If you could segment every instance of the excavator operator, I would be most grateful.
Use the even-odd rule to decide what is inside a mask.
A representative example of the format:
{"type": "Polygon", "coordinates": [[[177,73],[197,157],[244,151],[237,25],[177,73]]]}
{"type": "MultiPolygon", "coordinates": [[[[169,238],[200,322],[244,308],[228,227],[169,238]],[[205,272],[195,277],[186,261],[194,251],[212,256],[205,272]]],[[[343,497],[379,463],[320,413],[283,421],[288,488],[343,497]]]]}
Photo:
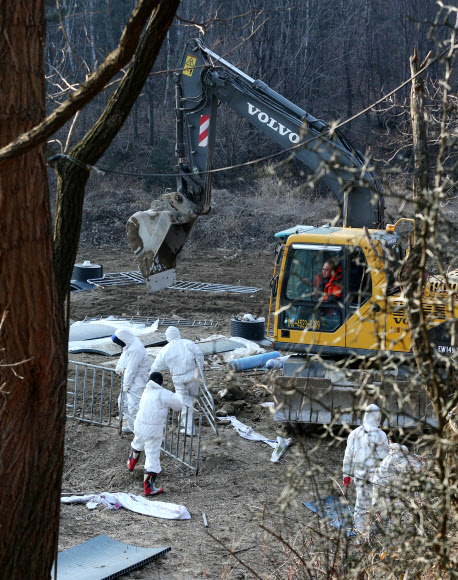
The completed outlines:
{"type": "Polygon", "coordinates": [[[341,267],[335,265],[333,261],[331,260],[324,262],[322,272],[317,274],[314,279],[313,285],[316,289],[315,294],[315,298],[318,299],[322,298],[323,301],[332,302],[336,302],[341,298],[342,292],[340,284],[341,282],[341,267]]]}

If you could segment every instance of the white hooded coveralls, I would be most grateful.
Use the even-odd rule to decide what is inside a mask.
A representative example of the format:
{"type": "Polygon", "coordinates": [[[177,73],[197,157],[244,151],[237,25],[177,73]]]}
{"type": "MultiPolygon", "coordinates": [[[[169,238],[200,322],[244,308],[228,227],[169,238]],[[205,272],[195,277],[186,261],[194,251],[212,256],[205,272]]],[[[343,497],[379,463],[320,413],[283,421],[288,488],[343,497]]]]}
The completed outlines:
{"type": "Polygon", "coordinates": [[[133,451],[145,451],[145,472],[158,474],[161,470],[160,459],[160,453],[163,435],[164,426],[169,408],[177,412],[181,411],[182,404],[178,396],[172,393],[150,379],[147,384],[141,398],[138,412],[134,425],[134,430],[135,436],[131,444],[133,451]]]}
{"type": "MultiPolygon", "coordinates": [[[[168,344],[162,348],[151,367],[151,372],[162,371],[168,369],[171,374],[176,392],[182,401],[188,408],[187,433],[189,434],[193,433],[193,415],[192,408],[194,403],[198,396],[200,387],[198,364],[202,373],[203,371],[204,357],[199,347],[191,341],[187,339],[182,339],[178,328],[171,326],[167,328],[165,334],[168,344]]],[[[182,425],[186,425],[186,413],[182,413],[182,425]]]]}
{"type": "Polygon", "coordinates": [[[355,477],[356,493],[356,499],[354,517],[354,528],[363,533],[369,529],[367,513],[371,508],[372,492],[372,483],[376,468],[387,454],[389,446],[386,434],[379,428],[381,413],[377,405],[371,404],[366,409],[362,425],[356,429],[349,435],[343,463],[343,475],[355,477]]]}
{"type": "MultiPolygon", "coordinates": [[[[396,528],[401,522],[401,520],[409,506],[409,499],[412,494],[411,488],[415,485],[415,473],[419,472],[421,468],[421,462],[410,455],[407,447],[393,442],[389,447],[389,453],[377,468],[374,475],[373,482],[373,487],[372,504],[374,511],[381,512],[381,517],[388,525],[392,525],[396,528]]],[[[414,492],[417,496],[419,492],[414,492]]]]}
{"type": "MultiPolygon", "coordinates": [[[[115,330],[115,335],[126,344],[117,365],[117,366],[123,373],[123,385],[124,395],[123,424],[128,423],[126,424],[132,431],[134,427],[134,422],[143,390],[149,378],[149,370],[150,362],[145,348],[139,339],[130,330],[123,328],[115,330]]],[[[120,396],[118,399],[118,406],[120,406],[120,396]]]]}

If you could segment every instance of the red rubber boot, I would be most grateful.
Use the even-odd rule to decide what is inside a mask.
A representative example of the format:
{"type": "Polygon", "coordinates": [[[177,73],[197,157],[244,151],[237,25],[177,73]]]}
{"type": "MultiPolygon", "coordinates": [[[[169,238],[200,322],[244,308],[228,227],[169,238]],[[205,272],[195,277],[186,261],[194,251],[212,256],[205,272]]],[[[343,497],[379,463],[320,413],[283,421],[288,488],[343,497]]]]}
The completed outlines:
{"type": "Polygon", "coordinates": [[[139,456],[141,452],[136,450],[132,448],[127,462],[127,467],[129,471],[133,471],[137,463],[139,456]]]}

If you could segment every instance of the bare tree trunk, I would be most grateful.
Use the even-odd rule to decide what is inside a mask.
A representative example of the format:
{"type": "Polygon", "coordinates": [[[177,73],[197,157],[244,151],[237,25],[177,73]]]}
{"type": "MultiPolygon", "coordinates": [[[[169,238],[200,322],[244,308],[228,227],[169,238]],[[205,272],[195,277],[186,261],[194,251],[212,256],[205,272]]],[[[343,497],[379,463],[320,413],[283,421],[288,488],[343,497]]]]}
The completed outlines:
{"type": "Polygon", "coordinates": [[[132,113],[133,131],[133,136],[134,140],[137,140],[139,136],[138,127],[138,100],[136,100],[133,109],[132,113]]]}
{"type": "MultiPolygon", "coordinates": [[[[43,144],[10,161],[0,172],[0,301],[3,319],[0,331],[0,579],[49,579],[58,537],[65,415],[67,349],[62,312],[58,307],[52,261],[52,232],[43,144]]],[[[2,84],[0,95],[0,148],[42,120],[45,114],[45,81],[44,60],[45,0],[25,0],[19,3],[0,2],[0,65],[2,84]]]]}
{"type": "MultiPolygon", "coordinates": [[[[435,466],[440,483],[440,496],[437,503],[440,519],[436,533],[435,550],[441,567],[444,572],[448,571],[449,561],[448,556],[442,552],[442,543],[448,532],[449,522],[450,498],[456,504],[456,495],[450,493],[449,483],[456,481],[456,460],[451,462],[448,456],[455,455],[455,449],[447,439],[449,422],[447,416],[448,389],[447,382],[442,380],[441,370],[436,368],[429,338],[426,318],[422,300],[424,290],[428,245],[434,240],[436,193],[430,189],[429,160],[427,133],[427,115],[424,102],[425,94],[424,82],[420,74],[412,81],[411,94],[411,118],[413,139],[414,159],[413,191],[415,214],[415,241],[409,256],[405,292],[408,303],[407,313],[412,343],[412,349],[419,372],[427,394],[433,405],[438,421],[436,446],[435,466]]],[[[416,51],[410,59],[411,75],[415,75],[421,71],[426,62],[420,65],[416,51]]]]}
{"type": "Polygon", "coordinates": [[[148,145],[153,146],[154,142],[154,95],[153,82],[151,79],[147,79],[145,87],[146,89],[146,93],[148,104],[148,137],[147,141],[148,145]]]}
{"type": "MultiPolygon", "coordinates": [[[[167,44],[166,42],[167,49],[167,53],[166,64],[167,70],[170,70],[172,65],[171,60],[171,51],[170,34],[170,30],[167,34],[167,44]]],[[[169,100],[170,74],[166,74],[166,82],[164,94],[164,107],[167,107],[169,100]]]]}
{"type": "Polygon", "coordinates": [[[89,41],[91,53],[92,66],[91,69],[93,72],[96,68],[97,64],[96,41],[94,20],[95,16],[95,11],[94,0],[89,0],[89,12],[88,16],[89,20],[89,41]]]}

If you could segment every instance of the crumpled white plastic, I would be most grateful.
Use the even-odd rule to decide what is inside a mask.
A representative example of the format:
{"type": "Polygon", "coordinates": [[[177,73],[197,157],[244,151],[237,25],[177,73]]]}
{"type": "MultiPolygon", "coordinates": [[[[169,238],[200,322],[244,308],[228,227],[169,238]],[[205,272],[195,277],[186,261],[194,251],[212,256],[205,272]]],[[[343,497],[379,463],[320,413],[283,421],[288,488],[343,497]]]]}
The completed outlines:
{"type": "Polygon", "coordinates": [[[230,420],[232,428],[243,438],[254,441],[260,441],[274,448],[270,461],[277,464],[280,458],[284,454],[286,450],[292,443],[292,439],[283,438],[278,436],[275,440],[266,437],[256,432],[250,427],[241,422],[233,416],[223,417],[218,419],[223,420],[230,420]]]}
{"type": "Polygon", "coordinates": [[[159,501],[150,501],[145,497],[119,492],[112,493],[106,492],[102,492],[99,494],[65,496],[61,496],[61,503],[69,504],[72,503],[86,503],[89,510],[93,509],[100,505],[102,505],[109,509],[118,509],[122,507],[129,510],[143,515],[167,519],[185,520],[191,517],[186,507],[181,505],[159,501]]]}

